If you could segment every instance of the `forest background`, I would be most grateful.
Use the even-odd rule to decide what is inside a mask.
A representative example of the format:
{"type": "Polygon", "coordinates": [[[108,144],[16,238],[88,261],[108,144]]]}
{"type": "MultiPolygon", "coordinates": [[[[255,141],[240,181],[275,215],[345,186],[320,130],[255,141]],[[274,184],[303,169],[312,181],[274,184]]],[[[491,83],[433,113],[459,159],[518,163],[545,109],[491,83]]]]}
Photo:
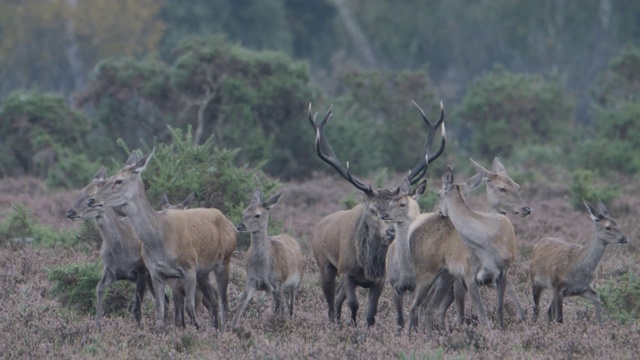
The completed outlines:
{"type": "MultiPolygon", "coordinates": [[[[397,180],[412,167],[423,141],[421,119],[411,100],[420,105],[431,119],[437,118],[440,100],[445,106],[448,144],[444,156],[429,167],[427,176],[436,183],[445,165],[452,164],[458,173],[470,175],[469,156],[486,165],[499,156],[530,199],[562,199],[576,211],[583,211],[581,199],[603,199],[611,211],[633,216],[638,210],[629,196],[638,189],[634,179],[640,171],[640,4],[631,0],[553,1],[469,0],[180,0],[0,0],[0,174],[2,194],[23,191],[33,196],[69,194],[85,185],[101,164],[114,171],[134,148],[157,152],[145,179],[150,197],[157,205],[162,191],[177,201],[196,191],[196,205],[219,207],[236,222],[255,185],[271,192],[285,183],[292,193],[289,207],[316,207],[312,217],[303,210],[297,224],[278,223],[304,242],[316,217],[330,213],[318,187],[336,187],[327,177],[335,172],[315,156],[313,132],[306,118],[310,107],[322,117],[332,104],[334,117],[326,130],[341,161],[349,161],[352,172],[381,186],[397,180]]],[[[65,203],[43,207],[36,201],[21,203],[12,198],[0,202],[0,244],[19,248],[30,241],[45,246],[78,246],[92,237],[90,224],[79,229],[62,220],[65,203]]],[[[346,186],[334,206],[349,207],[358,201],[357,192],[346,186]]],[[[421,202],[424,211],[434,209],[437,185],[421,202]]],[[[627,288],[639,289],[640,281],[632,276],[627,288]]],[[[637,274],[628,268],[622,273],[637,274]]]]}

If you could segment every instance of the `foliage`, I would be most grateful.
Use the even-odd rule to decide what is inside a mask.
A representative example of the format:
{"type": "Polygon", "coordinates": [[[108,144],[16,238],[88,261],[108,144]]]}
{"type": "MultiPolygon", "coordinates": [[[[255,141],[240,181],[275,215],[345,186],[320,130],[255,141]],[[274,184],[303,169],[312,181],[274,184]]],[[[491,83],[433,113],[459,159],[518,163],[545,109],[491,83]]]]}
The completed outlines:
{"type": "Polygon", "coordinates": [[[11,210],[2,222],[0,222],[0,245],[19,246],[30,244],[38,246],[46,246],[48,247],[60,245],[69,246],[75,245],[75,238],[71,230],[56,230],[40,223],[33,215],[27,207],[19,203],[13,205],[11,210]]]}
{"type": "Polygon", "coordinates": [[[597,173],[589,170],[580,169],[572,172],[571,175],[570,201],[574,209],[578,210],[584,208],[583,199],[592,202],[599,200],[606,204],[610,203],[620,194],[620,187],[616,185],[601,185],[596,182],[597,173]]]}
{"type": "Polygon", "coordinates": [[[183,41],[175,51],[176,61],[170,65],[151,60],[111,60],[103,62],[97,69],[91,85],[76,98],[78,105],[92,103],[97,107],[97,119],[104,130],[125,140],[127,144],[138,147],[156,137],[167,141],[171,136],[165,129],[166,124],[179,127],[194,126],[193,143],[200,143],[212,135],[218,147],[243,149],[236,155],[241,163],[256,162],[269,158],[264,170],[272,175],[287,178],[308,176],[312,167],[307,160],[312,154],[312,135],[304,121],[304,111],[310,99],[317,93],[309,84],[309,77],[306,65],[294,62],[282,53],[251,51],[229,43],[223,37],[190,39],[183,41]]]}
{"type": "Polygon", "coordinates": [[[463,100],[459,114],[460,122],[459,141],[475,156],[508,158],[517,148],[537,144],[553,145],[566,144],[570,135],[568,128],[571,122],[572,101],[563,89],[557,76],[546,77],[539,75],[512,73],[502,69],[497,69],[475,80],[469,87],[463,100]]]}
{"type": "MultiPolygon", "coordinates": [[[[388,168],[393,171],[408,172],[418,160],[417,156],[422,150],[426,136],[426,128],[419,113],[409,101],[413,100],[422,107],[429,119],[434,123],[438,118],[439,110],[428,74],[423,71],[382,72],[363,70],[353,70],[343,74],[340,79],[340,83],[342,95],[338,100],[334,110],[334,118],[327,127],[327,135],[330,139],[336,153],[344,162],[349,161],[353,173],[361,174],[383,168],[388,168]]],[[[324,116],[324,109],[320,109],[318,117],[324,116]]],[[[436,139],[434,149],[440,142],[436,139]]]]}
{"type": "MultiPolygon", "coordinates": [[[[95,314],[96,308],[96,287],[102,276],[102,265],[100,261],[89,262],[77,264],[73,263],[54,267],[47,271],[49,280],[52,284],[50,292],[59,302],[65,306],[87,314],[95,314]]],[[[105,292],[103,307],[105,314],[116,314],[123,317],[135,291],[133,283],[125,281],[117,281],[110,285],[105,292]]]]}
{"type": "MultiPolygon", "coordinates": [[[[238,150],[218,149],[211,138],[199,145],[192,145],[192,133],[189,127],[186,132],[169,127],[172,140],[170,144],[158,141],[154,144],[154,155],[148,167],[143,174],[147,190],[147,195],[152,202],[156,202],[156,208],[160,208],[159,203],[162,193],[169,194],[171,203],[177,203],[187,197],[189,193],[194,192],[196,197],[191,206],[210,207],[217,208],[234,221],[241,219],[241,212],[249,200],[248,194],[252,193],[255,188],[259,187],[267,194],[279,186],[278,182],[265,176],[261,169],[263,163],[256,164],[253,168],[245,167],[237,167],[234,163],[238,150]]],[[[121,146],[126,147],[121,141],[121,146]]]]}
{"type": "Polygon", "coordinates": [[[636,103],[640,102],[640,47],[632,46],[628,46],[610,61],[608,67],[600,76],[593,92],[596,101],[599,106],[604,107],[610,106],[620,102],[632,102],[636,103]]]}
{"type": "Polygon", "coordinates": [[[609,280],[604,284],[598,287],[598,291],[604,311],[609,315],[613,317],[621,323],[624,324],[630,321],[640,319],[640,277],[632,272],[628,272],[616,279],[609,280]]]}
{"type": "Polygon", "coordinates": [[[49,186],[66,188],[80,186],[89,182],[86,169],[97,167],[83,154],[86,147],[85,139],[90,129],[90,120],[82,113],[68,107],[60,96],[35,92],[15,92],[5,100],[0,109],[0,136],[4,139],[0,146],[0,151],[4,154],[0,159],[0,176],[34,175],[46,179],[49,186]]]}

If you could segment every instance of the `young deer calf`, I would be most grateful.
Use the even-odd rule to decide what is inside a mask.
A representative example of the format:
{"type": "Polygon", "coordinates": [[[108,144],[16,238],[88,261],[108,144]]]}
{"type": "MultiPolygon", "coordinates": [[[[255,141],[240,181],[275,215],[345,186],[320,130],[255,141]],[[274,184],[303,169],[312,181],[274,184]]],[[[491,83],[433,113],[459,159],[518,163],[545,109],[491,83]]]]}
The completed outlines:
{"type": "Polygon", "coordinates": [[[283,313],[281,300],[283,292],[289,299],[288,306],[290,315],[292,317],[295,299],[295,293],[303,276],[304,262],[300,246],[292,237],[284,234],[268,237],[267,232],[269,213],[281,196],[282,192],[278,193],[263,203],[263,196],[261,190],[255,189],[250,204],[243,212],[242,222],[236,227],[239,232],[251,232],[251,243],[245,258],[245,266],[247,274],[247,281],[233,323],[233,328],[237,327],[244,310],[257,289],[269,292],[273,296],[275,313],[283,313]]]}
{"type": "Polygon", "coordinates": [[[533,312],[534,322],[538,318],[540,297],[544,289],[553,289],[553,298],[548,311],[549,322],[554,318],[559,324],[563,321],[562,308],[563,298],[577,295],[592,301],[594,305],[598,322],[602,324],[601,310],[598,295],[590,285],[595,278],[598,266],[608,244],[617,243],[622,245],[626,244],[627,240],[616,221],[612,219],[602,202],[598,201],[597,210],[585,201],[584,202],[595,225],[591,242],[585,246],[571,243],[555,238],[544,238],[534,246],[530,272],[534,305],[533,312]]]}

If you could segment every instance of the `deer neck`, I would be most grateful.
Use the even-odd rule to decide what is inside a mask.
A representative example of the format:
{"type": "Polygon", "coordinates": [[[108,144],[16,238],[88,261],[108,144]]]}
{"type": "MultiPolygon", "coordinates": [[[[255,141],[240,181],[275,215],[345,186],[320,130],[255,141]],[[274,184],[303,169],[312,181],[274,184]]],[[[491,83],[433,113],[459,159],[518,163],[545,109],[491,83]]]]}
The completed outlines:
{"type": "Polygon", "coordinates": [[[123,206],[123,210],[129,219],[136,233],[144,245],[150,249],[152,249],[158,245],[163,243],[164,233],[158,213],[153,209],[146,196],[142,182],[138,180],[138,190],[133,197],[127,204],[123,206]]]}
{"type": "Polygon", "coordinates": [[[592,273],[596,271],[603,256],[606,249],[607,243],[601,239],[598,234],[594,229],[594,233],[589,244],[581,249],[578,255],[575,267],[582,273],[592,273]]]}
{"type": "Polygon", "coordinates": [[[267,224],[264,227],[257,231],[251,232],[251,245],[248,255],[247,263],[251,264],[250,268],[254,276],[263,276],[267,277],[270,273],[271,259],[269,255],[269,244],[270,238],[267,233],[267,224]]]}

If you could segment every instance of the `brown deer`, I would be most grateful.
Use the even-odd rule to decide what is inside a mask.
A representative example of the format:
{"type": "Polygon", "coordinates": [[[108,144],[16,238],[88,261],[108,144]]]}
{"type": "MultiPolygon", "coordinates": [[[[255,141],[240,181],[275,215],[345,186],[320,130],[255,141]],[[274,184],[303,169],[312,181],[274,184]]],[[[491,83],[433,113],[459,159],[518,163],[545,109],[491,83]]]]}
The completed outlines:
{"type": "Polygon", "coordinates": [[[553,293],[552,301],[548,310],[548,319],[550,323],[554,319],[561,324],[563,320],[562,306],[564,297],[579,296],[591,301],[594,305],[597,319],[602,326],[602,317],[599,297],[591,285],[595,278],[599,264],[605,252],[607,245],[616,243],[622,245],[627,244],[627,240],[619,225],[610,215],[603,203],[599,199],[597,209],[584,201],[590,216],[594,223],[594,228],[591,240],[586,246],[570,243],[558,238],[545,238],[541,240],[534,246],[530,270],[530,275],[534,305],[533,312],[533,320],[537,320],[541,295],[544,289],[551,289],[553,293]]]}
{"type": "Polygon", "coordinates": [[[269,215],[270,211],[280,198],[282,191],[264,202],[261,190],[256,189],[253,194],[249,205],[243,212],[242,220],[237,227],[238,232],[251,232],[251,244],[245,256],[245,266],[247,274],[247,279],[233,323],[233,328],[237,328],[242,315],[246,307],[252,298],[256,290],[266,291],[272,295],[274,303],[275,314],[283,313],[282,297],[283,293],[288,299],[289,316],[293,315],[296,292],[302,278],[304,269],[304,260],[300,246],[296,240],[285,234],[271,236],[267,234],[269,215]]]}
{"type": "MultiPolygon", "coordinates": [[[[451,169],[448,165],[442,178],[443,186],[441,193],[442,200],[440,208],[440,214],[449,218],[462,242],[468,248],[470,256],[451,262],[451,267],[444,279],[450,282],[452,273],[464,274],[465,283],[470,294],[473,305],[478,315],[480,323],[486,326],[490,326],[480,297],[478,285],[495,284],[497,291],[497,302],[496,311],[500,327],[504,330],[503,311],[504,296],[508,283],[507,278],[509,266],[515,261],[516,253],[515,233],[511,222],[505,215],[477,212],[470,209],[465,200],[465,188],[473,186],[462,184],[454,184],[454,178],[451,169]]],[[[415,295],[414,304],[427,296],[428,289],[421,288],[415,295]]],[[[443,296],[442,291],[447,292],[451,286],[443,286],[440,293],[436,292],[434,296],[435,304],[439,304],[443,296]]],[[[450,252],[456,248],[446,250],[450,256],[456,255],[450,252]]],[[[478,182],[475,176],[470,181],[478,182]]],[[[411,321],[417,314],[413,312],[411,321]]],[[[448,227],[437,229],[443,231],[448,227]]]]}
{"type": "Polygon", "coordinates": [[[386,269],[387,277],[393,289],[393,298],[397,313],[397,321],[400,328],[404,327],[403,304],[403,295],[405,291],[413,292],[416,285],[416,276],[411,249],[409,242],[409,230],[412,223],[416,217],[420,215],[420,211],[417,200],[426,190],[426,180],[421,183],[417,188],[411,191],[409,179],[404,179],[400,186],[398,195],[393,198],[389,204],[388,209],[380,215],[383,221],[394,223],[396,227],[395,236],[395,240],[389,246],[386,257],[386,269]]]}
{"type": "MultiPolygon", "coordinates": [[[[486,199],[491,211],[502,214],[511,213],[523,217],[530,215],[532,210],[519,194],[520,186],[510,178],[503,163],[496,157],[493,162],[492,171],[487,170],[472,159],[470,159],[476,170],[476,175],[464,184],[464,196],[469,193],[482,183],[486,184],[486,199]]],[[[444,322],[446,311],[454,300],[454,291],[456,295],[458,314],[458,323],[462,324],[464,317],[464,302],[466,291],[463,276],[453,276],[457,279],[454,286],[456,290],[451,289],[440,302],[438,312],[440,323],[444,322]]],[[[515,288],[511,282],[507,281],[507,287],[506,291],[516,309],[517,318],[521,321],[525,320],[525,315],[516,293],[515,288]]],[[[448,283],[439,279],[431,294],[444,291],[443,287],[448,283]]],[[[426,302],[428,306],[427,313],[431,313],[437,304],[426,302]]],[[[453,226],[447,218],[434,218],[435,221],[444,221],[453,226]]],[[[452,240],[459,244],[461,240],[455,232],[452,240]]],[[[474,260],[474,256],[468,254],[467,261],[474,260]]],[[[469,269],[473,267],[469,265],[464,268],[469,269]]]]}
{"type": "MultiPolygon", "coordinates": [[[[413,219],[409,225],[408,237],[405,241],[402,235],[397,235],[396,241],[399,245],[406,241],[407,252],[411,257],[409,261],[403,261],[396,271],[405,284],[410,284],[410,279],[415,282],[414,287],[417,287],[410,313],[412,319],[410,329],[415,330],[417,325],[417,312],[421,309],[430,315],[435,305],[427,307],[436,292],[444,297],[446,290],[447,299],[442,299],[439,314],[443,321],[446,310],[453,300],[453,293],[450,280],[456,279],[456,294],[459,323],[464,317],[464,278],[473,266],[469,263],[474,257],[462,242],[450,220],[436,213],[427,213],[416,216],[409,216],[411,206],[402,207],[404,203],[411,204],[410,196],[395,198],[389,205],[390,218],[408,218],[413,219]]],[[[471,159],[476,169],[477,173],[464,184],[464,194],[469,193],[483,183],[486,183],[487,199],[494,211],[503,213],[511,212],[525,216],[531,213],[531,209],[522,199],[519,193],[519,185],[510,178],[499,158],[494,158],[493,171],[487,170],[471,159]]],[[[402,304],[403,293],[413,289],[407,285],[398,287],[393,281],[392,271],[388,269],[390,281],[394,289],[394,299],[397,308],[398,324],[402,329],[404,323],[402,304]]],[[[524,319],[524,315],[513,287],[510,283],[507,290],[515,305],[519,318],[524,319]]],[[[392,254],[393,243],[388,253],[392,254]]]]}
{"type": "Polygon", "coordinates": [[[136,234],[130,221],[124,218],[113,208],[92,208],[87,205],[87,199],[105,183],[107,175],[105,167],[101,167],[96,173],[93,180],[82,190],[77,200],[67,213],[67,217],[72,220],[85,219],[95,219],[102,241],[100,252],[103,265],[102,276],[96,288],[97,299],[96,304],[96,325],[101,326],[102,308],[105,289],[115,281],[124,280],[136,283],[136,292],[133,313],[139,326],[141,322],[141,303],[148,283],[153,292],[150,276],[141,255],[141,243],[136,234]]]}
{"type": "MultiPolygon", "coordinates": [[[[318,222],[314,227],[311,245],[319,270],[323,292],[327,302],[329,319],[332,323],[339,320],[342,302],[346,299],[351,310],[351,322],[355,324],[359,306],[354,289],[359,286],[369,289],[368,296],[367,322],[368,326],[374,325],[378,301],[384,286],[385,278],[385,258],[389,243],[386,231],[388,227],[380,217],[393,197],[398,195],[399,189],[374,189],[350,173],[348,163],[346,168],[337,158],[324,132],[324,128],[332,114],[331,108],[320,123],[316,122],[316,115],[312,117],[310,104],[308,118],[316,133],[316,148],[318,156],[330,165],[343,177],[364,194],[364,202],[349,210],[338,211],[327,216],[318,222]],[[339,291],[336,299],[336,276],[339,276],[339,291]]],[[[444,111],[441,103],[440,119],[435,123],[430,122],[418,105],[414,102],[428,128],[428,134],[420,160],[411,171],[408,177],[410,184],[416,184],[425,174],[428,164],[443,153],[446,138],[443,124],[441,147],[432,155],[424,158],[433,141],[437,129],[444,120],[444,111]]]]}
{"type": "Polygon", "coordinates": [[[106,184],[87,202],[90,207],[110,206],[120,206],[127,215],[143,245],[142,255],[151,275],[155,291],[156,309],[156,323],[163,328],[165,310],[163,300],[165,281],[172,279],[182,279],[186,301],[185,306],[193,324],[198,327],[195,310],[196,286],[200,288],[206,301],[213,305],[210,310],[211,320],[216,328],[221,329],[225,322],[227,311],[227,289],[231,256],[236,245],[236,234],[234,226],[219,210],[201,208],[182,210],[168,210],[157,212],[153,210],[146,196],[140,174],[145,170],[153,152],[132,165],[127,165],[106,180],[106,184]],[[213,270],[215,274],[221,306],[218,315],[218,300],[209,280],[209,274],[213,270]]]}
{"type": "Polygon", "coordinates": [[[191,203],[194,199],[195,195],[192,191],[181,203],[174,205],[169,202],[169,201],[166,193],[163,193],[161,200],[161,205],[163,210],[176,209],[182,209],[180,210],[188,209],[191,203]]]}

